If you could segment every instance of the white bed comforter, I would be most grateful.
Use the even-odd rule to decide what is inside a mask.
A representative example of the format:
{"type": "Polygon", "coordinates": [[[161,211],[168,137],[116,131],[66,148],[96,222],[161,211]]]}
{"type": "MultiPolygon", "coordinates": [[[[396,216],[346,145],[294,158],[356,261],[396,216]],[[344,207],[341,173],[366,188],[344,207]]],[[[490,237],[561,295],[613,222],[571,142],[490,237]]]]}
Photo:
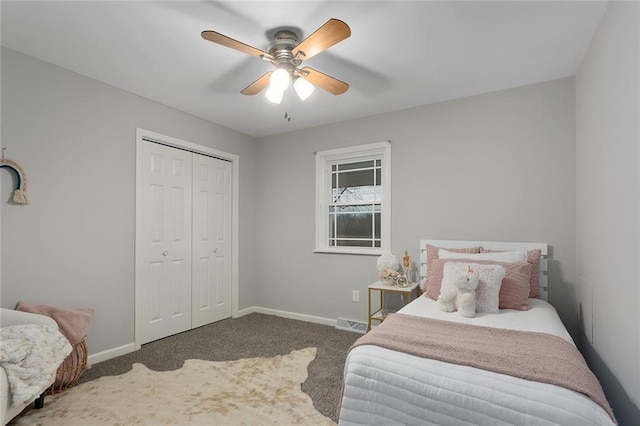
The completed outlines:
{"type": "Polygon", "coordinates": [[[46,326],[33,324],[5,327],[0,329],[0,363],[6,372],[12,395],[12,406],[16,406],[34,401],[40,394],[52,382],[52,377],[62,362],[72,350],[71,346],[66,338],[61,333],[46,326]]]}
{"type": "MultiPolygon", "coordinates": [[[[582,394],[553,385],[530,381],[506,375],[406,354],[375,346],[355,347],[347,357],[344,376],[344,389],[339,425],[405,425],[412,424],[429,425],[508,425],[610,425],[613,421],[601,407],[582,394]]],[[[499,314],[479,314],[474,318],[464,318],[455,313],[446,313],[439,310],[436,302],[425,297],[420,297],[402,309],[400,313],[488,326],[553,334],[573,343],[552,306],[541,300],[531,298],[531,309],[527,311],[501,310],[499,314]]]]}

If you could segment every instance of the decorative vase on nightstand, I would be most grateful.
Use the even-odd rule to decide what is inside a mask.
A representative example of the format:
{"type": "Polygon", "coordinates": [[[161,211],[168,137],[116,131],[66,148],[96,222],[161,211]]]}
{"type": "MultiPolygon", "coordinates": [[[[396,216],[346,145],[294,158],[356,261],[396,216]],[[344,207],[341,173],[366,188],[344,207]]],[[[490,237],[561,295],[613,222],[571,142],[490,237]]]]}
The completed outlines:
{"type": "Polygon", "coordinates": [[[399,266],[399,262],[396,257],[396,256],[389,252],[385,252],[378,258],[376,264],[378,271],[382,271],[382,270],[387,268],[393,270],[397,270],[399,266]]]}

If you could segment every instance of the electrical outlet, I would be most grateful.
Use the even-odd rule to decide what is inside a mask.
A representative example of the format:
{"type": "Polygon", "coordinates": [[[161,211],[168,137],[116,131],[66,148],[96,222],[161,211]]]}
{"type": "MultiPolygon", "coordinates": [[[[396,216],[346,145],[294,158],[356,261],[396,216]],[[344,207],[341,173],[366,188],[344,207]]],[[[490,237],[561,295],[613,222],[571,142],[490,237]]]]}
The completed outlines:
{"type": "Polygon", "coordinates": [[[359,302],[360,300],[360,294],[359,290],[353,290],[352,295],[352,301],[355,302],[359,302]]]}

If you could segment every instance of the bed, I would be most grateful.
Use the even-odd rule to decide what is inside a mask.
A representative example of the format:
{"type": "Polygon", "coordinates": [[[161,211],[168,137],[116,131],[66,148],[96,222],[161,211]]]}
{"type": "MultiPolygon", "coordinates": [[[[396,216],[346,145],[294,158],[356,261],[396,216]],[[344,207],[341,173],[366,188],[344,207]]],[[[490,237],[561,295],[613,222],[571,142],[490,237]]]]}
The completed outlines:
{"type": "MultiPolygon", "coordinates": [[[[357,341],[347,356],[344,373],[343,393],[339,415],[339,425],[404,425],[408,424],[467,425],[531,424],[538,425],[604,425],[615,424],[615,420],[598,382],[587,367],[555,310],[547,301],[547,244],[471,241],[421,240],[420,274],[423,281],[440,266],[452,262],[467,262],[464,258],[434,261],[427,258],[427,247],[453,251],[473,247],[482,247],[481,252],[505,251],[533,253],[539,249],[539,270],[531,276],[531,286],[536,285],[536,298],[528,298],[528,310],[502,309],[495,313],[479,313],[473,318],[464,318],[457,313],[441,311],[436,301],[424,296],[417,298],[357,341]],[[459,347],[445,346],[444,355],[428,346],[446,338],[459,347]],[[538,381],[537,371],[547,371],[555,376],[549,382],[538,381]],[[474,358],[470,363],[463,355],[468,352],[479,359],[487,358],[477,365],[474,358]],[[531,337],[536,349],[518,347],[531,337]],[[534,374],[523,374],[521,360],[534,374]],[[492,343],[493,334],[503,341],[492,343]],[[518,359],[513,368],[509,365],[513,359],[518,359]],[[569,365],[557,372],[554,367],[569,365]],[[485,369],[485,360],[491,368],[485,369]],[[494,372],[494,363],[499,364],[494,372]],[[581,385],[587,380],[586,388],[581,385]]],[[[488,260],[477,262],[485,264],[505,264],[488,260]]]]}

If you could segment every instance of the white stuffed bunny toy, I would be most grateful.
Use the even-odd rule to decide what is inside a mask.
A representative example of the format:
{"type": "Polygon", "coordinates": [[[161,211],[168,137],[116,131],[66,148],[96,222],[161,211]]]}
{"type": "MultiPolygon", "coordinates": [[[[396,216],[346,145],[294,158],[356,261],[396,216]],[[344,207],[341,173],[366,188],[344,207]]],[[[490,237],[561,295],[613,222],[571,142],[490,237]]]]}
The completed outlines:
{"type": "Polygon", "coordinates": [[[479,282],[479,274],[468,267],[467,270],[456,274],[450,277],[449,285],[445,287],[444,282],[442,291],[437,301],[442,311],[449,312],[453,312],[457,310],[461,316],[470,318],[475,316],[476,310],[476,301],[475,292],[479,282]]]}

